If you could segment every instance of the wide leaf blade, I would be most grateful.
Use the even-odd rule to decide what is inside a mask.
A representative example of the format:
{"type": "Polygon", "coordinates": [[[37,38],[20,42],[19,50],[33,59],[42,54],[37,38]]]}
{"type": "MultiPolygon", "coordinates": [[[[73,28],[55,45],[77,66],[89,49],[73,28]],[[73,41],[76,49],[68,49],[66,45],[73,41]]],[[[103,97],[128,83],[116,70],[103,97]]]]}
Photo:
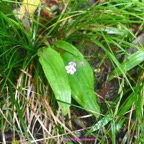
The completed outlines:
{"type": "Polygon", "coordinates": [[[80,59],[67,52],[65,52],[62,56],[63,59],[65,63],[66,66],[70,61],[74,61],[77,65],[76,66],[76,72],[72,75],[68,74],[68,79],[69,77],[70,84],[72,91],[72,97],[82,106],[87,110],[89,111],[97,117],[99,117],[100,110],[99,106],[96,101],[96,96],[94,92],[94,81],[93,72],[88,62],[84,59],[80,59]],[[83,63],[83,65],[80,64],[83,63]]]}
{"type": "Polygon", "coordinates": [[[58,52],[53,49],[49,47],[47,48],[41,48],[38,52],[39,57],[39,61],[42,67],[46,77],[55,95],[56,99],[61,101],[63,102],[58,102],[62,110],[62,112],[65,116],[67,114],[67,110],[69,106],[69,105],[65,103],[71,103],[71,91],[67,75],[65,69],[63,61],[61,57],[58,53],[58,52]]]}
{"type": "Polygon", "coordinates": [[[83,58],[83,56],[79,51],[79,50],[69,43],[62,40],[57,40],[55,43],[55,47],[58,48],[59,48],[68,52],[72,54],[77,57],[82,58],[83,58]]]}

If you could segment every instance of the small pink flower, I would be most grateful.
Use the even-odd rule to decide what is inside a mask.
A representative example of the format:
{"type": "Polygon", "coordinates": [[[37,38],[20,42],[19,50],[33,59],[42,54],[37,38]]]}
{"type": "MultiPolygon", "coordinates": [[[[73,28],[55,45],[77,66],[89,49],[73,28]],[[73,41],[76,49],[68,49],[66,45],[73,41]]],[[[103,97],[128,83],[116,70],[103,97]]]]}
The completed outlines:
{"type": "Polygon", "coordinates": [[[80,66],[84,66],[84,62],[82,60],[80,63],[80,66]]]}
{"type": "Polygon", "coordinates": [[[76,63],[73,61],[72,61],[68,63],[70,64],[68,65],[75,66],[76,66],[76,63]]]}
{"type": "Polygon", "coordinates": [[[75,69],[76,63],[73,61],[72,61],[68,63],[68,66],[65,66],[66,71],[67,73],[72,75],[73,74],[76,72],[76,67],[75,69]]]}

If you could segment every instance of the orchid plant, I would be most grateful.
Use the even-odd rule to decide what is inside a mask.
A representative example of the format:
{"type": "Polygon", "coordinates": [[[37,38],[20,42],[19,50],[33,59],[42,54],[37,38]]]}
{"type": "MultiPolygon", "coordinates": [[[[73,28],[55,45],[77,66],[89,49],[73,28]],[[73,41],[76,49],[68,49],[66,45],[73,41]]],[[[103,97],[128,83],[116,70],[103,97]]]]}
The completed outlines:
{"type": "Polygon", "coordinates": [[[99,105],[97,104],[96,100],[96,96],[94,92],[94,81],[93,72],[91,67],[88,62],[84,59],[84,57],[77,48],[65,41],[59,40],[58,39],[53,46],[44,47],[38,51],[39,59],[40,64],[41,64],[46,77],[50,85],[61,108],[64,115],[66,115],[69,107],[71,103],[71,96],[86,110],[91,112],[94,116],[99,117],[100,111],[99,105]],[[61,49],[65,51],[61,54],[58,53],[57,49],[61,49]]]}

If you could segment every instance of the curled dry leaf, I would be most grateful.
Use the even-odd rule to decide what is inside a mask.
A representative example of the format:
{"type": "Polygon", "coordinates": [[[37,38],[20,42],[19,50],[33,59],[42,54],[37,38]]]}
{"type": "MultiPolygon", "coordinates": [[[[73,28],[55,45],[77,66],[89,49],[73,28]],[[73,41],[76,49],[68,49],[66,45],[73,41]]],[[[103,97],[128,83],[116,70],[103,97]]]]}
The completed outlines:
{"type": "MultiPolygon", "coordinates": [[[[47,0],[42,0],[42,5],[43,7],[41,11],[40,16],[44,19],[48,20],[52,19],[54,15],[59,14],[62,10],[62,5],[60,1],[54,0],[49,1],[47,0]]],[[[40,23],[43,23],[43,21],[41,18],[40,23]]]]}
{"type": "Polygon", "coordinates": [[[21,20],[23,25],[27,32],[30,28],[30,19],[40,4],[41,0],[23,0],[20,6],[20,8],[16,9],[13,10],[13,12],[17,18],[21,20]]]}
{"type": "Polygon", "coordinates": [[[20,8],[18,9],[14,9],[13,12],[18,18],[22,21],[23,25],[27,31],[29,30],[31,21],[30,22],[30,18],[31,18],[33,14],[35,14],[37,9],[40,8],[41,8],[40,13],[40,18],[39,22],[41,23],[45,23],[45,20],[51,20],[54,16],[55,15],[60,13],[62,9],[62,5],[60,1],[56,0],[50,0],[52,1],[46,0],[22,0],[21,3],[20,8]]]}
{"type": "Polygon", "coordinates": [[[41,1],[42,0],[23,0],[22,4],[21,4],[19,12],[20,14],[19,19],[22,20],[25,15],[29,15],[31,18],[32,15],[35,11],[39,5],[41,1]]]}

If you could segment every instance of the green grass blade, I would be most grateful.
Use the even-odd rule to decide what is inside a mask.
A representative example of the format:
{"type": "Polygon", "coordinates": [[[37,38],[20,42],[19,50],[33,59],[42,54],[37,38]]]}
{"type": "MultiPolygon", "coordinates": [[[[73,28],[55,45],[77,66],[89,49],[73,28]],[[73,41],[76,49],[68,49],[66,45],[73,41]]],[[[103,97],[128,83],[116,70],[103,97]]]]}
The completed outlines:
{"type": "Polygon", "coordinates": [[[6,15],[14,20],[16,20],[16,19],[9,4],[7,2],[1,1],[0,4],[0,11],[4,13],[6,15]]]}
{"type": "Polygon", "coordinates": [[[13,83],[13,82],[8,79],[9,82],[11,87],[10,88],[11,98],[10,96],[12,104],[14,110],[15,109],[16,110],[16,114],[17,114],[21,125],[23,129],[25,135],[29,143],[31,142],[30,136],[26,128],[26,124],[23,117],[23,113],[21,109],[21,106],[20,106],[18,101],[15,97],[14,92],[12,88],[13,87],[15,87],[13,83]]]}
{"type": "Polygon", "coordinates": [[[53,49],[49,47],[47,47],[40,49],[38,52],[39,57],[39,61],[42,67],[46,77],[54,93],[57,100],[62,101],[61,103],[60,101],[59,104],[60,106],[64,115],[68,114],[67,113],[67,110],[69,106],[68,104],[64,104],[67,103],[71,103],[71,91],[67,75],[66,74],[66,73],[63,61],[59,54],[53,49]],[[66,102],[64,103],[62,103],[63,102],[66,102]]]}
{"type": "MultiPolygon", "coordinates": [[[[126,72],[138,65],[142,62],[144,61],[144,51],[138,51],[128,57],[128,60],[127,60],[121,64],[121,68],[123,71],[124,72],[126,72]]],[[[113,74],[115,77],[115,75],[120,76],[118,75],[122,74],[122,71],[118,68],[116,68],[113,72],[111,76],[110,75],[110,80],[112,76],[113,78],[113,74]]]]}
{"type": "Polygon", "coordinates": [[[101,129],[103,127],[111,121],[113,117],[111,114],[107,114],[109,115],[106,115],[102,118],[93,126],[92,126],[90,130],[88,130],[88,132],[84,135],[86,136],[97,130],[101,129]]]}
{"type": "Polygon", "coordinates": [[[129,96],[121,106],[119,110],[118,116],[120,116],[120,117],[124,115],[132,106],[136,98],[135,95],[135,93],[133,93],[130,95],[129,96]]]}

